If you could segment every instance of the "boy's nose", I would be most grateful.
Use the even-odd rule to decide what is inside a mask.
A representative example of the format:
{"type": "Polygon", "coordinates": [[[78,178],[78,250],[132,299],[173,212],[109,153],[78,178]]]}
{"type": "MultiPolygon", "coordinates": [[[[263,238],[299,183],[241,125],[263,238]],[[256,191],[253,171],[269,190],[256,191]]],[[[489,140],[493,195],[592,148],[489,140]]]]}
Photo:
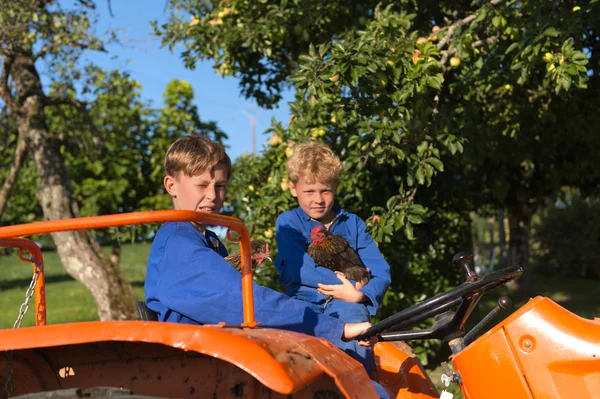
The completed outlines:
{"type": "Polygon", "coordinates": [[[205,197],[208,199],[212,199],[216,198],[216,190],[214,186],[208,186],[205,192],[205,197]]]}

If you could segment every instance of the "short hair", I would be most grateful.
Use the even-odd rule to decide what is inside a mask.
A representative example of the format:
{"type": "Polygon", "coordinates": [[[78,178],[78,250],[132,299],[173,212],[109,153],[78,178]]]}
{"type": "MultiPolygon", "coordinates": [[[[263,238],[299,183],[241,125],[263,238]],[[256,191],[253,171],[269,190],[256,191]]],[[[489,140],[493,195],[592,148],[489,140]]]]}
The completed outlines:
{"type": "Polygon", "coordinates": [[[287,163],[287,170],[290,181],[295,183],[302,177],[306,178],[307,183],[311,184],[317,181],[339,183],[340,175],[343,169],[342,163],[337,155],[326,145],[314,142],[308,142],[299,144],[293,147],[293,153],[287,163]]]}
{"type": "Polygon", "coordinates": [[[165,175],[176,177],[181,173],[190,176],[196,176],[209,170],[212,174],[216,165],[221,165],[225,166],[228,180],[232,174],[231,162],[222,145],[212,140],[206,136],[198,134],[190,134],[179,138],[173,142],[167,151],[164,160],[164,169],[165,175]]]}

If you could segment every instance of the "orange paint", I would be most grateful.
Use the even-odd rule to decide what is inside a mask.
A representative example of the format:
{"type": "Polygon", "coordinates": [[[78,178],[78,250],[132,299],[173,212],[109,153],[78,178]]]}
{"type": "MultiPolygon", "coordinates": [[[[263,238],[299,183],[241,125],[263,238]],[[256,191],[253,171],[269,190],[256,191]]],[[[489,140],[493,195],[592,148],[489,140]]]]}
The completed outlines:
{"type": "Polygon", "coordinates": [[[36,316],[35,318],[36,326],[46,325],[46,312],[45,289],[45,277],[42,252],[35,242],[27,239],[17,238],[7,239],[0,239],[0,247],[19,248],[19,257],[22,261],[31,263],[34,275],[38,269],[39,272],[37,282],[34,289],[34,300],[36,316]],[[31,254],[31,258],[25,258],[23,251],[27,251],[31,254]]]}
{"type": "Polygon", "coordinates": [[[453,363],[455,370],[459,371],[463,379],[462,389],[465,398],[505,398],[509,393],[512,398],[537,398],[554,397],[580,399],[597,398],[600,394],[600,323],[578,317],[547,298],[537,296],[455,356],[453,363]]]}
{"type": "MultiPolygon", "coordinates": [[[[55,372],[68,365],[63,363],[68,355],[73,359],[71,365],[77,374],[76,364],[96,363],[95,373],[110,374],[110,369],[117,366],[111,363],[118,361],[111,352],[88,350],[88,355],[82,356],[83,349],[72,348],[93,348],[96,343],[121,342],[121,348],[127,348],[136,344],[145,343],[181,349],[189,353],[194,352],[225,361],[248,373],[268,388],[283,394],[291,394],[300,391],[322,376],[328,375],[340,391],[345,392],[347,397],[373,398],[374,390],[361,364],[346,355],[340,350],[324,340],[293,332],[273,329],[222,328],[158,322],[116,321],[112,322],[84,322],[4,330],[0,331],[0,352],[11,350],[16,354],[33,349],[38,352],[53,351],[56,363],[55,372]]],[[[115,386],[120,377],[118,373],[101,381],[108,386],[115,386]]],[[[87,378],[85,386],[93,386],[95,375],[81,372],[79,378],[87,378]]],[[[52,385],[51,381],[46,383],[44,376],[38,376],[39,385],[52,385]]],[[[46,368],[41,357],[33,369],[46,368]]],[[[160,362],[155,361],[149,367],[159,368],[160,362]]],[[[23,393],[30,392],[25,385],[23,393]]],[[[146,352],[142,351],[139,355],[144,357],[146,352]]],[[[0,367],[4,360],[0,356],[0,367]]],[[[165,385],[170,382],[165,378],[165,385]]]]}
{"type": "Polygon", "coordinates": [[[375,345],[374,350],[377,378],[380,383],[392,398],[403,399],[426,399],[439,398],[439,395],[431,381],[415,355],[407,344],[403,342],[380,342],[375,345]]]}
{"type": "MultiPolygon", "coordinates": [[[[250,241],[248,232],[242,221],[236,218],[221,215],[190,211],[183,211],[169,210],[167,211],[158,211],[136,212],[112,215],[76,218],[72,219],[40,222],[10,226],[0,227],[0,238],[7,238],[66,231],[96,229],[147,223],[181,222],[186,221],[223,226],[228,228],[227,236],[231,241],[240,242],[242,261],[242,277],[244,320],[244,326],[253,327],[258,325],[254,319],[254,306],[252,284],[252,268],[250,254],[250,241]],[[240,237],[234,237],[229,233],[234,230],[240,237]]],[[[36,304],[38,296],[36,291],[36,304]]]]}

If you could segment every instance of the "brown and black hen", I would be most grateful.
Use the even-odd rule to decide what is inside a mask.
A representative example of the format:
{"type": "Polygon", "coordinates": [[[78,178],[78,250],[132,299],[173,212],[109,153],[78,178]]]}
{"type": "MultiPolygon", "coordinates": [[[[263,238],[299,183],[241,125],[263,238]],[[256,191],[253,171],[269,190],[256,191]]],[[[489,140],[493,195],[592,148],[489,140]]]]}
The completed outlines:
{"type": "Polygon", "coordinates": [[[325,267],[333,271],[338,271],[344,274],[346,278],[365,285],[370,279],[370,272],[364,265],[356,252],[352,248],[344,237],[333,234],[322,226],[316,226],[311,231],[311,243],[308,245],[307,252],[318,265],[325,267]]]}
{"type": "MultiPolygon", "coordinates": [[[[269,245],[263,240],[250,240],[251,253],[252,265],[253,271],[256,266],[261,264],[266,260],[272,261],[270,257],[269,245]]],[[[227,261],[234,266],[237,270],[241,272],[241,255],[240,251],[237,251],[224,258],[227,261]]]]}

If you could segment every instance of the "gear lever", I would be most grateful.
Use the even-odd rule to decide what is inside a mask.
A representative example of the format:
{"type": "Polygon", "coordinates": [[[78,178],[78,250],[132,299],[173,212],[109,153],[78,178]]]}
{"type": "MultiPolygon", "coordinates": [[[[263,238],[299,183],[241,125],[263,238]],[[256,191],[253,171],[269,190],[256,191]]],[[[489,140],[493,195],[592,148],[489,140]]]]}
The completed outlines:
{"type": "Polygon", "coordinates": [[[467,282],[477,281],[479,278],[474,269],[473,260],[473,254],[468,252],[459,252],[453,257],[452,262],[453,264],[458,266],[462,268],[465,273],[467,282]]]}
{"type": "Polygon", "coordinates": [[[468,345],[472,338],[501,310],[499,309],[507,309],[513,304],[510,298],[506,296],[501,296],[498,300],[498,305],[493,309],[468,333],[464,336],[463,341],[465,345],[468,345]]]}

